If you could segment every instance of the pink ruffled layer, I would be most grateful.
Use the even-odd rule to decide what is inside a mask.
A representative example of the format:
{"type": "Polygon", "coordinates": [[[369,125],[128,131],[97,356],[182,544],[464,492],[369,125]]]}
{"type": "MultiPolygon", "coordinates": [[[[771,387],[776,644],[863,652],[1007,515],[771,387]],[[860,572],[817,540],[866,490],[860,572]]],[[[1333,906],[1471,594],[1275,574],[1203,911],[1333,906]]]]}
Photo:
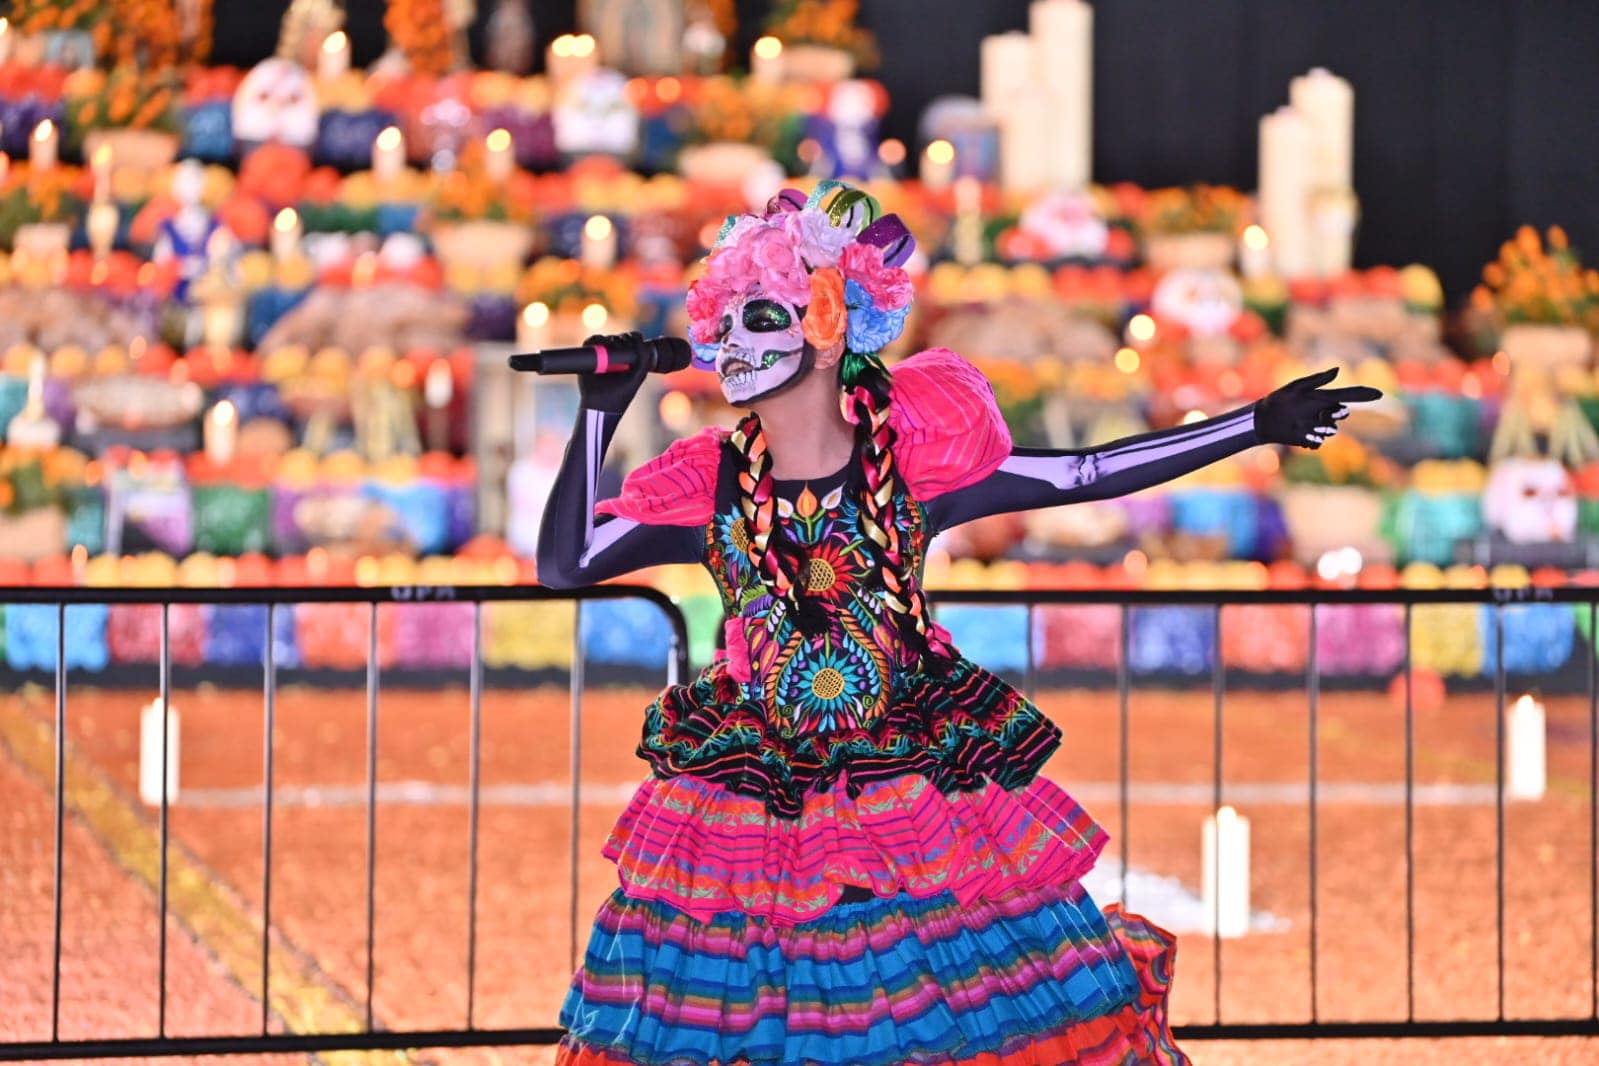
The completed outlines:
{"type": "Polygon", "coordinates": [[[700,918],[734,909],[779,922],[804,922],[832,908],[848,885],[886,897],[902,891],[920,899],[950,890],[962,904],[1023,887],[1068,883],[1089,870],[1109,837],[1064,790],[1041,777],[1012,792],[989,781],[981,790],[944,795],[924,777],[909,775],[865,786],[852,798],[842,781],[827,791],[808,795],[799,819],[773,818],[760,799],[739,796],[719,786],[687,776],[646,780],[618,821],[603,852],[617,864],[623,891],[632,898],[657,900],[700,918]]]}

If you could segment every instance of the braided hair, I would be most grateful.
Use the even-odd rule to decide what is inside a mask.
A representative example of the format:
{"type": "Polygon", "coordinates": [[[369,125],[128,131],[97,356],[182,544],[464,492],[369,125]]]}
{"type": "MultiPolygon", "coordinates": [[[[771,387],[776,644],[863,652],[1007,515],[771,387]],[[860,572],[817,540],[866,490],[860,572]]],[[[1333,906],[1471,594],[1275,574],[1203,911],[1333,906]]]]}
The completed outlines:
{"type": "MultiPolygon", "coordinates": [[[[863,543],[873,562],[873,576],[901,636],[920,659],[948,660],[953,652],[932,627],[926,599],[918,583],[899,529],[897,472],[893,451],[896,432],[889,418],[892,379],[877,355],[846,352],[840,367],[841,399],[854,418],[857,465],[854,478],[859,498],[858,516],[863,543]]],[[[801,547],[786,533],[778,515],[770,454],[758,415],[752,413],[744,417],[729,439],[741,459],[738,501],[748,527],[748,556],[757,574],[779,602],[786,604],[802,632],[812,636],[824,630],[829,616],[822,600],[807,594],[802,577],[806,559],[801,547]]]]}

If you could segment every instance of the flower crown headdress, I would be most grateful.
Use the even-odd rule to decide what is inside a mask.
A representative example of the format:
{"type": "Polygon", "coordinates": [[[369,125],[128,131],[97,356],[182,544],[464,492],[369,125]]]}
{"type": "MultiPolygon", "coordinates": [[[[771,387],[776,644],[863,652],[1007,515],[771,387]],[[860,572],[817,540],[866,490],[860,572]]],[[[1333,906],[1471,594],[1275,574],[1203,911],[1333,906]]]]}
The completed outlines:
{"type": "Polygon", "coordinates": [[[914,250],[914,240],[898,215],[884,215],[876,198],[839,181],[822,181],[807,199],[799,190],[785,189],[769,201],[764,214],[731,215],[723,225],[702,276],[689,289],[687,307],[696,366],[714,369],[722,319],[731,302],[756,292],[801,308],[805,338],[814,348],[828,350],[842,341],[849,353],[875,353],[900,336],[914,293],[910,277],[902,267],[914,250]]]}

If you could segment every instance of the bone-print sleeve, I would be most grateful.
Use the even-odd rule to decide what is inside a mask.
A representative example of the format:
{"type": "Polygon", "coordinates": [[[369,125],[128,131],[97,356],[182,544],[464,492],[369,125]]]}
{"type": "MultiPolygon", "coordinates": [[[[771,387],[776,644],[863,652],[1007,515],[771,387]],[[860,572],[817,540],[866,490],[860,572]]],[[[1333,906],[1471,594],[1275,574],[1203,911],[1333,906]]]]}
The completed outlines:
{"type": "Polygon", "coordinates": [[[1166,430],[1137,435],[1094,448],[1066,451],[1016,447],[994,472],[965,487],[935,497],[925,504],[930,525],[940,531],[984,516],[1122,496],[1166,482],[1259,444],[1254,422],[1254,404],[1218,417],[1166,430]]]}
{"type": "Polygon", "coordinates": [[[582,408],[541,520],[536,557],[539,583],[554,588],[569,588],[604,581],[638,569],[661,564],[702,561],[705,541],[705,525],[654,525],[616,516],[595,516],[597,485],[605,455],[620,419],[618,414],[582,408]]]}

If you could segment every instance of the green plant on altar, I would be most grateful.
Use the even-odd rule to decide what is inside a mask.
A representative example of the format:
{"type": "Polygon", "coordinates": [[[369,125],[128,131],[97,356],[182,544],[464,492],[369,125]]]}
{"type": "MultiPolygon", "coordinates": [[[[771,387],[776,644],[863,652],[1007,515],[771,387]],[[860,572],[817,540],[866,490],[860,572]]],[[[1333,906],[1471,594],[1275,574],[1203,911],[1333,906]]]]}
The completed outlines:
{"type": "Polygon", "coordinates": [[[858,0],[777,0],[765,24],[765,31],[788,45],[811,45],[836,49],[851,54],[862,67],[875,66],[879,58],[876,42],[870,31],[855,25],[859,7],[858,0]]]}
{"type": "Polygon", "coordinates": [[[16,448],[0,448],[0,514],[15,516],[44,508],[69,509],[73,491],[84,484],[85,458],[79,453],[66,449],[56,449],[43,453],[16,448]]]}
{"type": "Polygon", "coordinates": [[[176,133],[179,129],[178,103],[181,84],[173,70],[145,71],[130,65],[121,65],[104,74],[97,71],[80,71],[67,81],[64,105],[67,134],[73,145],[81,145],[84,135],[92,130],[131,129],[176,133]]]}
{"type": "Polygon", "coordinates": [[[1168,235],[1206,233],[1233,235],[1246,219],[1248,203],[1247,198],[1237,190],[1221,186],[1196,185],[1188,187],[1174,187],[1149,191],[1139,206],[1137,221],[1143,233],[1168,235]]]}
{"type": "Polygon", "coordinates": [[[1531,226],[1521,226],[1514,239],[1503,243],[1498,258],[1483,268],[1483,282],[1474,289],[1471,299],[1472,311],[1491,315],[1500,324],[1575,325],[1599,332],[1599,271],[1585,268],[1562,227],[1550,227],[1546,240],[1531,226]]]}
{"type": "Polygon", "coordinates": [[[73,191],[75,174],[64,167],[37,173],[28,173],[19,168],[14,168],[0,190],[0,245],[10,248],[20,226],[38,223],[72,223],[82,215],[84,203],[73,191]]]}

